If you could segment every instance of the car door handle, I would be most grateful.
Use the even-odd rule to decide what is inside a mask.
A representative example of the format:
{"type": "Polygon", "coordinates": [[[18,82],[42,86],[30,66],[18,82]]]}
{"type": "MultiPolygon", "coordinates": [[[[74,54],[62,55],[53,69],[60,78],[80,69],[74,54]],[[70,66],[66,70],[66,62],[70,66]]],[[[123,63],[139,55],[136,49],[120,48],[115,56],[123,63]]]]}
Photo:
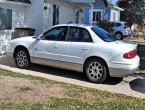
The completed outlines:
{"type": "Polygon", "coordinates": [[[58,48],[60,46],[54,46],[54,48],[58,48]]]}
{"type": "Polygon", "coordinates": [[[89,50],[86,48],[82,48],[82,50],[89,50]]]}
{"type": "Polygon", "coordinates": [[[33,49],[36,51],[38,51],[38,48],[33,49]]]}

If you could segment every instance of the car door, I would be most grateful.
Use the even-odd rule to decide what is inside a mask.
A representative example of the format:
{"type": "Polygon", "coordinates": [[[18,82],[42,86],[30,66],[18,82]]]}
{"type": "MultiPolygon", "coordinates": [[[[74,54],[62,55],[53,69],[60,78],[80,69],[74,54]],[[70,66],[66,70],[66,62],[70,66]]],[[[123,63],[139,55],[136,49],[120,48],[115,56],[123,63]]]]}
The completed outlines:
{"type": "Polygon", "coordinates": [[[93,43],[92,40],[91,36],[88,30],[83,28],[73,27],[69,27],[69,31],[66,37],[65,41],[63,41],[61,42],[60,55],[60,66],[63,68],[79,71],[83,70],[82,69],[82,66],[84,61],[84,57],[85,59],[91,51],[93,43]],[[83,34],[87,34],[85,35],[81,35],[83,34]],[[84,33],[83,32],[84,30],[84,33]]]}
{"type": "Polygon", "coordinates": [[[35,63],[47,65],[59,67],[59,60],[60,48],[60,44],[58,43],[62,38],[63,37],[66,30],[66,27],[55,27],[45,32],[40,38],[34,47],[33,47],[32,51],[33,61],[35,63]]]}

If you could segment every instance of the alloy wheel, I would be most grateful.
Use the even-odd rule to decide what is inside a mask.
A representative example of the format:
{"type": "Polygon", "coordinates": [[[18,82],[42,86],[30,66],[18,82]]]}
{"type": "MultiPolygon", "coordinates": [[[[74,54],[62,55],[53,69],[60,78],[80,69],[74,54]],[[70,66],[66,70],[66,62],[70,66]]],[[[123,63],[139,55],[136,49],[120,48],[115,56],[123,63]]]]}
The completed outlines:
{"type": "Polygon", "coordinates": [[[19,51],[16,56],[16,60],[18,68],[19,67],[24,67],[26,64],[27,66],[28,60],[26,53],[23,51],[19,51]]]}
{"type": "Polygon", "coordinates": [[[88,73],[90,79],[93,80],[98,80],[102,77],[103,73],[103,69],[102,65],[98,62],[91,62],[93,63],[89,63],[91,64],[89,65],[87,73],[88,73]]]}

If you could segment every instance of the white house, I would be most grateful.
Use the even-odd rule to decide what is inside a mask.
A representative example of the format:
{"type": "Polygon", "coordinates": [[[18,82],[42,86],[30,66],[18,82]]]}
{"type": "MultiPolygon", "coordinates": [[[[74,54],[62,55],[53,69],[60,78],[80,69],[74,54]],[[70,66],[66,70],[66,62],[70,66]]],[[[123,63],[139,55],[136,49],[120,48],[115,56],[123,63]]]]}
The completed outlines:
{"type": "Polygon", "coordinates": [[[15,32],[15,28],[24,27],[28,27],[36,29],[35,35],[37,36],[45,30],[50,27],[54,25],[59,24],[73,22],[83,23],[83,11],[85,6],[89,4],[90,1],[83,3],[76,3],[71,0],[0,0],[0,53],[4,51],[5,51],[6,46],[5,46],[15,35],[14,30],[15,32]]]}
{"type": "MultiPolygon", "coordinates": [[[[3,26],[2,29],[0,28],[0,30],[4,30],[12,29],[13,30],[18,27],[31,27],[36,29],[36,35],[40,34],[42,31],[51,26],[57,24],[72,22],[76,22],[77,10],[83,10],[84,6],[84,4],[78,4],[74,3],[70,0],[0,0],[0,13],[2,17],[1,16],[0,23],[1,21],[0,26],[2,25],[3,26]],[[4,22],[6,23],[1,23],[4,22]],[[10,26],[5,26],[8,25],[10,26]]],[[[79,23],[83,23],[83,15],[82,13],[82,16],[79,16],[78,21],[79,23]]],[[[83,11],[81,12],[83,13],[83,11]]]]}
{"type": "MultiPolygon", "coordinates": [[[[107,0],[0,0],[0,53],[1,53],[5,52],[7,43],[12,39],[15,38],[15,28],[26,27],[28,27],[36,29],[35,35],[37,36],[44,31],[50,27],[57,24],[69,23],[70,22],[92,24],[92,22],[97,22],[92,20],[97,20],[97,18],[100,14],[106,16],[106,17],[110,16],[110,11],[103,11],[101,10],[106,10],[103,8],[108,8],[107,0]]],[[[113,6],[109,6],[111,7],[111,9],[117,10],[121,10],[118,8],[113,6]]],[[[101,18],[102,20],[102,15],[101,18]]]]}

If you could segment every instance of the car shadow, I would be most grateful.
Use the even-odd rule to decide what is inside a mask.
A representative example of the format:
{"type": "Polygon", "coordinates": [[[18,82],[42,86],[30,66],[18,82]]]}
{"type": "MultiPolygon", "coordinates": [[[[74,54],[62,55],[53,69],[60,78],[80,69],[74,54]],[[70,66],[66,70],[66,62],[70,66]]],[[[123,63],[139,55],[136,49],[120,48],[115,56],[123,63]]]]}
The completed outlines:
{"type": "Polygon", "coordinates": [[[70,78],[84,81],[85,79],[86,78],[81,76],[83,76],[83,73],[72,71],[62,69],[53,67],[46,66],[37,64],[33,64],[32,64],[30,69],[29,67],[29,70],[34,71],[41,72],[41,73],[53,75],[58,76],[70,78]]]}
{"type": "Polygon", "coordinates": [[[115,77],[117,78],[113,77],[108,77],[104,83],[102,84],[111,85],[116,85],[122,82],[123,80],[123,78],[119,78],[115,77]]]}
{"type": "MultiPolygon", "coordinates": [[[[86,78],[84,74],[84,73],[74,71],[66,70],[58,68],[57,68],[46,66],[35,64],[33,64],[30,69],[31,71],[35,71],[47,74],[51,74],[52,75],[64,77],[68,78],[75,79],[82,81],[86,81],[89,82],[86,78]]],[[[123,79],[124,78],[112,78],[111,77],[107,78],[107,80],[102,84],[109,85],[116,85],[120,83],[123,79]]]]}
{"type": "Polygon", "coordinates": [[[145,93],[145,79],[143,78],[138,78],[136,79],[135,79],[130,82],[129,83],[131,89],[138,92],[145,93]]]}

